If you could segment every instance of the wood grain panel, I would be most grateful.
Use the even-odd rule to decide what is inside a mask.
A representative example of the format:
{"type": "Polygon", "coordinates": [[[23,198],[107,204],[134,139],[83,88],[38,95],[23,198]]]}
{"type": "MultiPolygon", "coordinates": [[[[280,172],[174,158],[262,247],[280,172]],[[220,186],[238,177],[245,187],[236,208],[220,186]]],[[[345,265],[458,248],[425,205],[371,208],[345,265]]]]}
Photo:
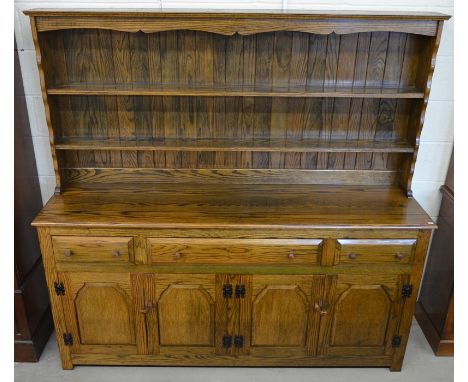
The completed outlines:
{"type": "Polygon", "coordinates": [[[160,338],[160,342],[161,346],[175,346],[179,345],[192,346],[209,346],[214,344],[213,332],[214,324],[214,304],[209,295],[205,292],[201,286],[195,285],[170,285],[159,298],[158,307],[158,311],[160,338]],[[173,317],[177,317],[176,321],[173,317]]]}
{"type": "Polygon", "coordinates": [[[258,295],[253,303],[253,307],[252,346],[304,346],[306,338],[308,304],[307,296],[296,286],[268,286],[258,295]]]}
{"type": "Polygon", "coordinates": [[[65,29],[86,28],[112,29],[130,32],[142,31],[147,33],[171,30],[190,30],[203,31],[227,35],[238,33],[242,35],[286,30],[322,34],[328,34],[332,33],[341,34],[357,32],[388,31],[411,33],[433,36],[436,32],[436,20],[446,16],[433,19],[424,19],[390,20],[381,19],[361,20],[357,18],[341,19],[332,17],[328,19],[322,17],[316,18],[309,16],[312,20],[301,20],[277,17],[269,20],[256,17],[244,18],[235,17],[231,14],[226,15],[229,19],[212,17],[206,19],[206,15],[195,15],[195,20],[178,15],[179,19],[173,20],[164,16],[149,18],[135,16],[128,19],[120,17],[116,19],[91,15],[83,17],[76,15],[72,17],[57,15],[52,17],[45,15],[38,16],[38,31],[47,31],[65,29]]]}
{"type": "Polygon", "coordinates": [[[365,263],[384,262],[407,263],[411,263],[413,260],[414,252],[416,244],[416,240],[364,240],[366,239],[359,240],[353,239],[345,240],[341,239],[337,241],[337,250],[339,259],[339,263],[365,263]]]}
{"type": "Polygon", "coordinates": [[[395,185],[399,176],[399,171],[368,171],[346,170],[327,170],[259,169],[150,169],[114,168],[104,169],[82,168],[68,168],[62,172],[69,183],[95,183],[100,184],[104,183],[125,184],[178,183],[194,183],[223,184],[226,180],[233,184],[281,184],[285,183],[296,184],[303,184],[354,185],[395,185]]]}
{"type": "Polygon", "coordinates": [[[398,186],[411,195],[411,183],[443,20],[448,17],[436,14],[303,12],[141,11],[38,10],[30,13],[58,189],[63,181],[62,194],[54,196],[33,224],[39,226],[49,289],[63,281],[65,295],[50,294],[64,369],[77,364],[132,364],[250,366],[391,366],[392,370],[401,370],[430,232],[436,226],[414,200],[408,199],[398,186]],[[413,285],[413,295],[405,299],[400,292],[405,284],[413,285]],[[71,332],[74,344],[65,346],[61,338],[71,332]],[[233,297],[223,295],[225,285],[232,284],[233,297]],[[391,338],[401,336],[401,347],[393,348],[391,338]],[[232,336],[232,346],[223,345],[223,336],[232,336]]]}
{"type": "Polygon", "coordinates": [[[416,201],[409,199],[397,188],[375,187],[312,185],[290,185],[283,187],[276,184],[194,184],[162,184],[158,186],[139,184],[132,187],[118,188],[113,184],[107,185],[90,185],[87,189],[77,188],[64,192],[60,197],[53,197],[44,211],[34,220],[33,224],[39,226],[43,225],[73,227],[77,226],[110,227],[196,228],[261,228],[268,229],[277,228],[300,229],[313,228],[317,229],[332,228],[344,229],[387,228],[412,229],[422,227],[434,230],[435,225],[416,201]],[[200,205],[203,205],[204,214],[200,216],[200,205]]]}
{"type": "Polygon", "coordinates": [[[264,263],[287,264],[316,264],[321,240],[267,240],[257,239],[245,240],[213,239],[209,240],[205,239],[148,238],[151,249],[151,262],[155,264],[164,263],[215,264],[264,263]]]}
{"type": "Polygon", "coordinates": [[[89,262],[119,262],[128,263],[133,257],[133,239],[130,237],[97,237],[87,236],[83,237],[77,236],[54,236],[52,239],[54,250],[54,254],[56,261],[89,262]]]}
{"type": "Polygon", "coordinates": [[[131,320],[131,310],[128,299],[124,292],[120,290],[118,286],[97,284],[90,283],[85,285],[77,294],[75,302],[78,323],[80,330],[81,344],[88,344],[110,345],[119,344],[131,344],[135,343],[133,327],[131,320]]]}

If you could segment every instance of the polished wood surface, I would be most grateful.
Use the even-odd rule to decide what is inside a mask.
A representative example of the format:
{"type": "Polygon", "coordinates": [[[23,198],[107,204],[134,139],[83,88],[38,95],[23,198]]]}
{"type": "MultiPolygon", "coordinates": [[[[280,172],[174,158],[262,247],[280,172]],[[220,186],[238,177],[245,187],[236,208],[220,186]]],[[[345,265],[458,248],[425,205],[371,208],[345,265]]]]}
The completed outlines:
{"type": "Polygon", "coordinates": [[[191,138],[179,139],[175,138],[161,139],[125,139],[73,138],[64,138],[56,143],[56,150],[86,150],[149,151],[203,151],[266,152],[372,152],[401,153],[406,152],[411,153],[415,150],[406,141],[375,140],[371,141],[363,140],[342,140],[324,141],[317,139],[263,139],[256,139],[255,141],[248,139],[204,138],[191,138]]]}
{"type": "Polygon", "coordinates": [[[31,19],[58,186],[55,194],[34,221],[40,235],[63,369],[79,364],[132,365],[273,366],[385,366],[395,371],[401,370],[428,243],[435,224],[411,196],[411,182],[443,22],[448,16],[433,13],[363,12],[129,10],[27,10],[31,19]]]}
{"type": "Polygon", "coordinates": [[[250,10],[223,11],[203,10],[158,9],[154,10],[148,9],[136,11],[128,10],[117,10],[112,11],[100,10],[75,10],[39,9],[25,12],[38,20],[38,31],[45,31],[80,28],[92,28],[109,29],[132,32],[142,31],[148,33],[175,29],[198,30],[227,35],[239,34],[244,35],[267,32],[277,30],[290,30],[321,34],[335,33],[339,34],[357,31],[367,32],[382,31],[399,31],[424,35],[435,35],[438,21],[445,20],[450,17],[439,13],[377,12],[365,12],[361,11],[349,12],[330,11],[326,12],[263,10],[254,11],[250,10]]]}
{"type": "Polygon", "coordinates": [[[89,236],[85,238],[81,237],[67,236],[54,236],[52,239],[56,261],[99,262],[105,261],[114,262],[129,262],[133,255],[133,237],[110,238],[106,237],[95,237],[89,236]]]}
{"type": "Polygon", "coordinates": [[[412,263],[416,241],[416,240],[409,239],[405,240],[392,240],[379,239],[375,240],[339,239],[338,244],[339,255],[338,263],[366,263],[385,262],[408,263],[412,263]]]}
{"type": "MultiPolygon", "coordinates": [[[[14,63],[14,83],[15,87],[14,102],[14,358],[15,362],[37,362],[53,330],[52,319],[46,284],[37,233],[30,223],[43,207],[31,133],[18,54],[15,40],[14,63]]],[[[12,256],[12,250],[7,255],[12,256]]]]}
{"type": "MultiPolygon", "coordinates": [[[[317,170],[317,183],[374,184],[399,184],[410,196],[412,176],[442,23],[428,16],[427,21],[434,24],[433,37],[407,32],[399,27],[393,31],[378,27],[371,34],[349,23],[345,16],[338,22],[350,28],[341,34],[303,33],[288,25],[259,33],[225,36],[195,28],[191,31],[176,16],[163,19],[172,27],[152,33],[102,29],[104,21],[118,22],[132,16],[117,17],[105,16],[92,28],[79,30],[76,16],[69,16],[73,27],[44,32],[36,24],[43,16],[36,16],[32,19],[43,78],[43,96],[49,113],[54,163],[58,187],[66,187],[76,172],[87,172],[86,178],[77,177],[79,181],[122,178],[122,168],[139,176],[140,169],[246,169],[245,174],[232,171],[231,178],[255,177],[255,171],[261,169],[288,169],[278,182],[314,182],[314,174],[296,173],[289,170],[317,170]],[[322,173],[323,170],[357,171],[351,174],[344,172],[322,173]]],[[[354,19],[366,25],[376,18],[354,19]]],[[[223,23],[233,27],[236,15],[223,23]]],[[[186,177],[183,173],[173,173],[175,180],[186,177]]],[[[192,18],[190,13],[179,13],[179,17],[192,18]]],[[[211,20],[196,22],[214,25],[211,20]]],[[[48,16],[52,23],[59,16],[48,16]]],[[[391,16],[385,23],[395,23],[391,16]]]]}
{"type": "Polygon", "coordinates": [[[438,222],[439,228],[434,235],[428,257],[424,278],[418,303],[416,317],[427,339],[436,355],[454,356],[454,209],[453,154],[447,175],[446,184],[441,188],[442,198],[438,222]]]}
{"type": "Polygon", "coordinates": [[[270,264],[317,264],[321,250],[322,240],[295,240],[273,239],[192,239],[148,238],[151,249],[151,263],[196,264],[241,264],[245,263],[270,264]]]}
{"type": "Polygon", "coordinates": [[[175,228],[303,228],[427,228],[434,229],[436,226],[415,200],[406,198],[399,189],[389,189],[385,187],[357,187],[302,185],[240,185],[160,184],[157,188],[138,185],[132,188],[94,187],[69,189],[58,196],[54,196],[32,223],[37,226],[106,227],[175,228]]]}
{"type": "Polygon", "coordinates": [[[129,17],[137,16],[150,17],[161,14],[167,17],[177,17],[184,16],[188,18],[196,18],[201,15],[215,17],[222,15],[232,18],[247,18],[253,15],[271,19],[285,17],[299,18],[303,17],[307,18],[311,16],[323,17],[384,19],[416,19],[439,20],[448,20],[450,16],[435,12],[413,12],[396,11],[342,10],[328,10],[324,11],[316,10],[312,11],[308,10],[292,10],[264,9],[254,10],[250,9],[246,10],[238,9],[233,10],[225,9],[215,10],[217,9],[164,8],[115,8],[111,10],[107,9],[91,8],[69,8],[65,9],[49,8],[38,8],[23,11],[26,15],[35,16],[75,16],[79,15],[88,16],[129,17]]]}

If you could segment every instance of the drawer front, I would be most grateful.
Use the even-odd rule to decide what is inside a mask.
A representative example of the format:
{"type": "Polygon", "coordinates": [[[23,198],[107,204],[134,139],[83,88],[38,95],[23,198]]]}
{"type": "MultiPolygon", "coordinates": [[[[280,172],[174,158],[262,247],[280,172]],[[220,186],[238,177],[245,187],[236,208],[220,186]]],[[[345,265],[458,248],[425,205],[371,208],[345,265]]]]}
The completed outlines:
{"type": "Polygon", "coordinates": [[[84,237],[76,236],[53,236],[52,238],[55,260],[61,262],[111,262],[128,263],[130,259],[130,255],[133,251],[133,241],[131,237],[104,237],[88,236],[84,237]]]}
{"type": "Polygon", "coordinates": [[[366,263],[398,263],[407,264],[412,263],[417,239],[340,239],[337,241],[338,263],[344,264],[357,263],[361,264],[366,263]]]}
{"type": "Polygon", "coordinates": [[[151,250],[151,263],[161,263],[212,264],[304,264],[315,265],[318,261],[322,240],[256,239],[194,239],[172,238],[148,238],[151,250]]]}

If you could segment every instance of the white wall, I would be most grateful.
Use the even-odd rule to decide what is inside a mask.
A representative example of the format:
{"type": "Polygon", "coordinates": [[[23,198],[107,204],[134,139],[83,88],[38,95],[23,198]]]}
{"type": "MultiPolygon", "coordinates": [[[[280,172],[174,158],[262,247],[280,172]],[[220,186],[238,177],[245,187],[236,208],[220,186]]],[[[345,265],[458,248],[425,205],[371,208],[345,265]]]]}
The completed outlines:
{"type": "MultiPolygon", "coordinates": [[[[53,193],[55,182],[51,155],[49,150],[48,133],[41,96],[39,80],[29,22],[28,18],[22,14],[22,10],[33,8],[62,8],[66,7],[83,8],[103,7],[108,8],[206,8],[245,9],[249,8],[268,9],[356,10],[395,11],[434,11],[453,15],[453,0],[349,0],[345,1],[331,0],[308,1],[304,0],[203,0],[196,1],[180,0],[159,0],[155,1],[143,0],[134,2],[126,0],[85,0],[77,1],[67,0],[31,1],[15,0],[15,30],[21,67],[24,79],[24,85],[35,151],[43,201],[47,202],[53,193]]],[[[439,188],[444,182],[453,144],[453,91],[454,87],[453,66],[453,18],[445,24],[437,60],[421,143],[413,181],[414,196],[433,219],[437,219],[440,200],[439,188]]]]}

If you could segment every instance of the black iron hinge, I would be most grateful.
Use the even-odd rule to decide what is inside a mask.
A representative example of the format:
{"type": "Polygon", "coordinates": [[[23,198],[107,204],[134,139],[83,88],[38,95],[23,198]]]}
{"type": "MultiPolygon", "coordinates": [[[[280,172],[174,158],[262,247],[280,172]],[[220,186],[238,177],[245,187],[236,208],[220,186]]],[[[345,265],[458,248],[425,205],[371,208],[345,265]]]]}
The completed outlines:
{"type": "Polygon", "coordinates": [[[404,284],[402,288],[402,296],[403,298],[407,298],[411,297],[413,290],[413,285],[411,284],[404,284]]]}
{"type": "Polygon", "coordinates": [[[246,292],[245,285],[236,285],[235,292],[235,296],[238,298],[244,298],[246,292]]]}
{"type": "Polygon", "coordinates": [[[230,348],[232,345],[232,336],[224,335],[222,339],[222,343],[224,348],[230,348]]]}
{"type": "Polygon", "coordinates": [[[64,343],[66,346],[70,346],[73,345],[73,338],[71,333],[64,333],[63,336],[64,343]]]}
{"type": "Polygon", "coordinates": [[[400,347],[401,342],[402,338],[401,336],[394,336],[392,340],[392,347],[395,348],[400,347]]]}
{"type": "Polygon", "coordinates": [[[226,297],[232,297],[233,290],[232,289],[232,284],[225,284],[223,287],[223,296],[226,297]]]}
{"type": "Polygon", "coordinates": [[[61,282],[54,282],[54,288],[57,295],[65,295],[65,288],[63,283],[61,282]]]}
{"type": "Polygon", "coordinates": [[[243,336],[235,336],[234,339],[234,346],[237,348],[241,348],[243,347],[244,339],[243,341],[243,336]]]}

